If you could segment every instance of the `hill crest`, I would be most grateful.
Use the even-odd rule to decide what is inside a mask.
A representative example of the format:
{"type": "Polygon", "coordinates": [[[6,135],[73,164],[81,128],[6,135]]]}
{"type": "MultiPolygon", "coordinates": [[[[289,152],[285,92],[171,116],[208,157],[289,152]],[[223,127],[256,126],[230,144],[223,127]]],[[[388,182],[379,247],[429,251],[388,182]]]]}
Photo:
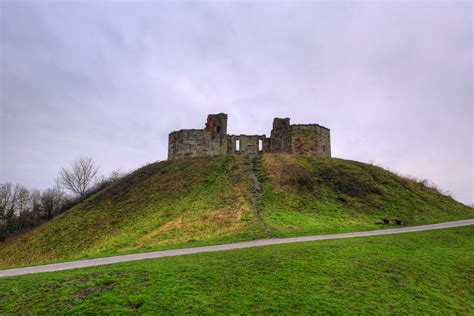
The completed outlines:
{"type": "Polygon", "coordinates": [[[380,229],[376,222],[385,217],[402,218],[407,225],[426,224],[474,217],[474,210],[418,182],[404,178],[378,167],[358,162],[339,159],[297,156],[286,154],[266,154],[253,161],[256,175],[262,186],[257,195],[254,210],[252,203],[254,184],[250,176],[250,161],[246,155],[231,155],[180,159],[154,163],[137,170],[120,181],[101,191],[50,221],[26,233],[0,244],[0,263],[2,267],[96,257],[164,249],[223,243],[270,237],[297,236],[380,229]],[[256,217],[255,210],[261,215],[256,217]]]}

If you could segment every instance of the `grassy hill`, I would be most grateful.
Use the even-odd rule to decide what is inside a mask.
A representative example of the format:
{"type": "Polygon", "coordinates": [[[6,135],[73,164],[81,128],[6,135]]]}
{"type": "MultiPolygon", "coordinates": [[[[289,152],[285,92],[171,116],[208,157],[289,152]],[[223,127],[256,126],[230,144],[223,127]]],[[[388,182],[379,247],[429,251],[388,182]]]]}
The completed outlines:
{"type": "Polygon", "coordinates": [[[282,154],[267,154],[254,162],[257,176],[261,183],[261,191],[256,194],[256,209],[251,205],[254,185],[250,176],[248,157],[238,155],[182,159],[155,163],[142,168],[50,221],[24,234],[0,244],[0,267],[24,265],[163,249],[221,243],[269,237],[278,237],[378,229],[380,225],[376,224],[381,218],[392,217],[402,218],[406,225],[411,225],[469,218],[474,218],[474,210],[416,181],[400,177],[376,166],[339,159],[301,157],[282,154]]]}
{"type": "Polygon", "coordinates": [[[425,314],[472,315],[474,311],[474,227],[456,228],[397,235],[292,244],[139,261],[67,271],[5,278],[0,281],[0,310],[4,314],[147,314],[326,314],[352,315],[425,314]]]}

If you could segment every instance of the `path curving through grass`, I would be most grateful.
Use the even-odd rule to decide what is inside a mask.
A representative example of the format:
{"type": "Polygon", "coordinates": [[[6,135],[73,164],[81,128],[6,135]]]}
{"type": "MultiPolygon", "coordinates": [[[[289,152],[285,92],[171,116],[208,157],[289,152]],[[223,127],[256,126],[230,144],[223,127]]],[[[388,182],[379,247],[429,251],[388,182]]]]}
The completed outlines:
{"type": "Polygon", "coordinates": [[[210,252],[230,250],[272,245],[284,244],[300,242],[324,240],[387,235],[414,232],[474,225],[474,219],[440,223],[436,224],[407,227],[391,229],[324,235],[275,239],[265,239],[246,242],[225,244],[212,246],[199,247],[169,250],[127,255],[109,257],[52,264],[6,270],[0,271],[0,277],[14,276],[27,274],[58,271],[111,264],[115,263],[165,257],[185,255],[189,254],[210,252]]]}

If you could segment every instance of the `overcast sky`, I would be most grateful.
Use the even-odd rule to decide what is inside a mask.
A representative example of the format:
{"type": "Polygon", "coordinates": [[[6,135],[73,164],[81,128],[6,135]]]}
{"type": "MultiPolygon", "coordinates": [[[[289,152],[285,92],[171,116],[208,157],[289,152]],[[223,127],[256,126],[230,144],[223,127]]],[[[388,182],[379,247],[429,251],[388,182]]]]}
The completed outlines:
{"type": "Polygon", "coordinates": [[[333,155],[337,157],[375,163],[407,175],[430,179],[463,203],[474,203],[473,171],[473,6],[471,2],[262,2],[255,4],[248,2],[159,3],[155,2],[10,2],[2,0],[0,4],[0,182],[10,181],[41,189],[53,185],[58,169],[81,155],[91,156],[98,162],[104,175],[115,169],[133,170],[146,163],[167,159],[168,132],[186,128],[203,128],[207,113],[225,112],[229,114],[228,133],[270,134],[273,117],[290,117],[292,123],[317,123],[331,129],[333,155]]]}

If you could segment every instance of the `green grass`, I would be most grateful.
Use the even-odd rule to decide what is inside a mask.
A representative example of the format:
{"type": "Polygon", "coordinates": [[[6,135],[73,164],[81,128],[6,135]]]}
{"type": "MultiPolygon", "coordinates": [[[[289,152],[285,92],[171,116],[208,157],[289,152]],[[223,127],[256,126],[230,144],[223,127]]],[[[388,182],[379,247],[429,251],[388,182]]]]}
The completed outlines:
{"type": "Polygon", "coordinates": [[[399,176],[379,167],[358,162],[332,158],[319,158],[284,155],[265,155],[260,163],[258,176],[263,184],[258,207],[265,222],[281,235],[290,236],[379,229],[381,225],[375,224],[383,218],[401,218],[406,225],[418,225],[460,219],[474,218],[474,209],[464,205],[415,180],[399,176]]]}
{"type": "Polygon", "coordinates": [[[142,168],[50,221],[24,234],[0,244],[0,269],[10,267],[174,248],[198,246],[264,238],[368,230],[381,228],[376,222],[385,217],[402,218],[407,225],[413,225],[469,218],[474,218],[474,210],[415,181],[401,177],[375,166],[339,159],[301,157],[282,154],[268,154],[258,161],[255,169],[263,185],[257,200],[257,207],[263,223],[255,217],[251,204],[253,184],[250,178],[248,157],[237,155],[182,159],[151,164],[142,168]]]}
{"type": "Polygon", "coordinates": [[[4,278],[0,280],[0,314],[133,314],[138,313],[161,314],[403,314],[444,314],[473,315],[474,308],[474,226],[396,235],[291,244],[148,260],[59,272],[4,278]]]}
{"type": "Polygon", "coordinates": [[[257,238],[265,236],[254,217],[248,196],[250,181],[248,171],[248,158],[239,156],[220,156],[177,160],[156,163],[143,167],[116,184],[99,193],[40,227],[0,245],[0,265],[6,266],[31,264],[119,254],[192,245],[208,244],[257,238]]]}

